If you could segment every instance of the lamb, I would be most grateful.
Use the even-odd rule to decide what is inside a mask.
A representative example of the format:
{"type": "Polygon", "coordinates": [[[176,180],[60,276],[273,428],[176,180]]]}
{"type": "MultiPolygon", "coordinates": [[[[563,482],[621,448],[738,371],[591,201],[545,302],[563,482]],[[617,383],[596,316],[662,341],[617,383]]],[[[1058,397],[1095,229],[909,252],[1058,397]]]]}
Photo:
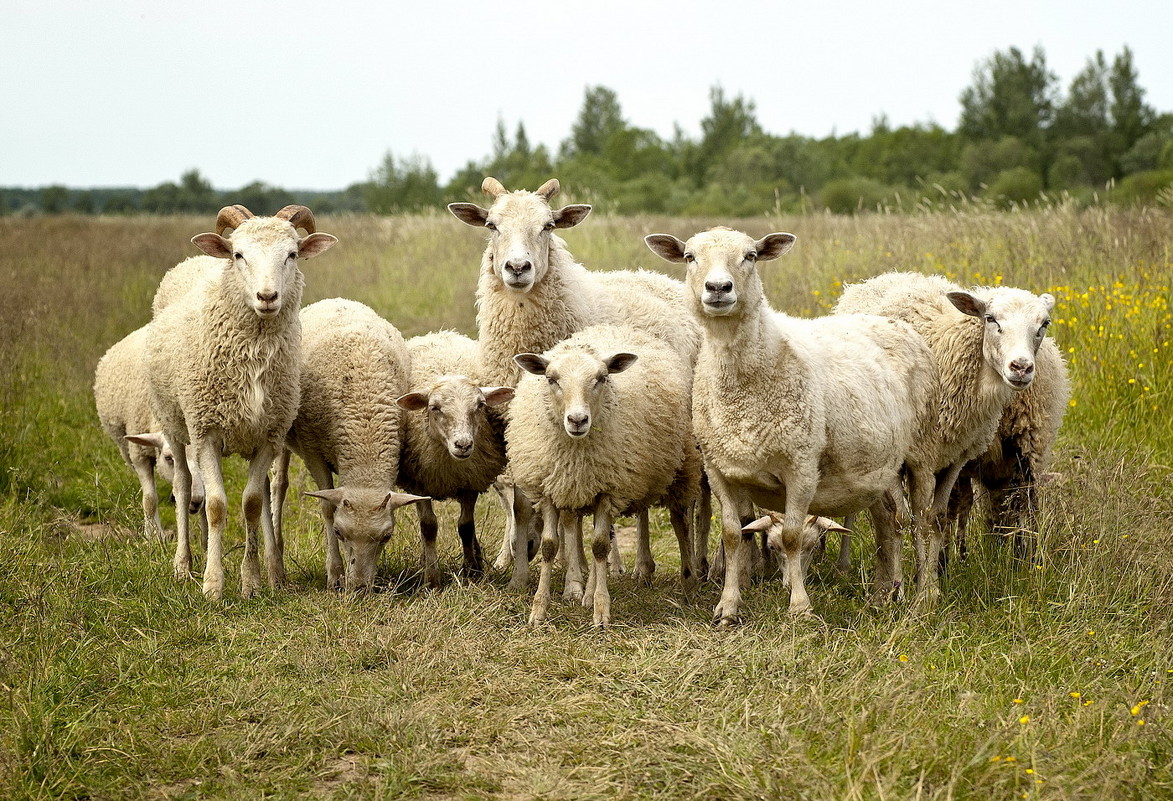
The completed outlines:
{"type": "MultiPolygon", "coordinates": [[[[406,343],[411,365],[413,391],[400,396],[395,402],[406,411],[398,483],[405,491],[437,500],[456,498],[461,508],[457,526],[463,549],[463,572],[474,579],[484,574],[483,556],[475,531],[475,506],[479,495],[490,487],[506,467],[504,441],[493,432],[487,410],[511,400],[515,391],[509,387],[481,387],[469,377],[476,371],[477,342],[454,332],[446,331],[415,337],[406,343]]],[[[425,579],[430,585],[440,582],[435,553],[437,521],[430,499],[416,505],[425,552],[425,579]]]]}
{"type": "MultiPolygon", "coordinates": [[[[476,380],[491,385],[516,386],[521,372],[512,359],[518,352],[543,352],[583,328],[601,323],[629,324],[666,339],[691,365],[700,344],[699,329],[681,311],[684,300],[683,284],[666,276],[642,270],[592,273],[575,261],[556,230],[577,226],[591,211],[591,205],[573,204],[554,210],[548,202],[561,188],[557,179],[550,179],[535,191],[508,191],[496,178],[486,177],[481,189],[494,200],[488,209],[469,203],[450,203],[449,210],[465,224],[489,229],[489,240],[482,257],[477,293],[480,367],[476,380]]],[[[528,577],[527,550],[519,535],[526,530],[530,504],[523,499],[514,499],[512,523],[497,563],[502,568],[510,553],[513,557],[512,589],[523,590],[528,577]]]]}
{"type": "Polygon", "coordinates": [[[936,420],[927,443],[932,451],[930,462],[936,477],[931,498],[914,501],[913,515],[927,515],[928,525],[917,527],[915,544],[918,596],[930,602],[938,596],[937,567],[945,535],[948,500],[961,468],[989,448],[1003,413],[1018,392],[1025,390],[1034,379],[1036,353],[1045,336],[1055,299],[1050,294],[1036,295],[1025,290],[1006,287],[985,287],[967,291],[941,277],[894,271],[846,287],[836,307],[837,315],[865,311],[908,322],[924,337],[938,367],[939,387],[934,402],[936,420]]]}
{"type": "Polygon", "coordinates": [[[693,426],[704,456],[705,470],[720,505],[725,562],[724,592],[714,611],[714,622],[727,626],[738,622],[753,529],[743,530],[754,519],[753,504],[784,513],[781,525],[768,527],[768,545],[783,554],[792,614],[811,610],[803,569],[820,538],[815,528],[806,526],[807,514],[837,516],[869,508],[876,523],[878,565],[873,597],[882,601],[900,589],[899,537],[895,529],[894,501],[903,468],[922,496],[932,484],[922,443],[932,416],[936,377],[932,353],[908,324],[873,315],[832,316],[811,320],[796,319],[772,310],[764,294],[756,263],[776,259],[791,249],[796,237],[787,233],[771,233],[757,240],[724,227],[697,234],[686,242],[665,233],[646,236],[647,246],[667,261],[686,264],[690,307],[705,333],[694,375],[693,426]]]}
{"type": "Polygon", "coordinates": [[[519,353],[515,361],[525,371],[512,404],[507,434],[508,455],[515,482],[535,503],[543,518],[541,575],[529,622],[536,627],[547,617],[551,591],[551,574],[561,532],[568,562],[580,557],[579,522],[584,513],[594,514],[593,563],[583,606],[593,606],[593,625],[605,628],[612,622],[607,578],[612,524],[615,515],[638,513],[660,503],[668,508],[680,549],[682,590],[690,595],[695,586],[691,552],[690,513],[699,488],[700,464],[689,423],[689,369],[678,353],[661,340],[629,326],[601,325],[584,329],[543,354],[519,353]]]}
{"type": "MultiPolygon", "coordinates": [[[[285,439],[286,450],[278,459],[273,496],[274,509],[282,510],[288,479],[289,450],[300,455],[319,490],[305,494],[320,499],[326,536],[326,588],[364,592],[373,588],[378,559],[395,528],[395,509],[428,499],[395,491],[403,439],[403,413],[394,400],[410,386],[410,359],[401,333],[367,306],[354,301],[336,298],[316,302],[300,311],[302,336],[300,406],[285,439]],[[337,473],[340,486],[334,486],[333,475],[337,473]]],[[[425,566],[428,544],[425,538],[425,566]]]]}
{"type": "MultiPolygon", "coordinates": [[[[317,256],[338,242],[334,236],[315,232],[313,214],[304,206],[287,206],[272,217],[257,217],[240,205],[221,208],[214,233],[199,234],[191,240],[210,258],[189,290],[158,311],[147,336],[147,365],[153,410],[176,454],[176,505],[186,507],[190,500],[191,475],[186,464],[187,450],[191,446],[204,484],[209,533],[202,592],[217,601],[223,593],[223,535],[228,505],[221,470],[221,456],[239,453],[249,460],[248,480],[243,495],[245,550],[241,573],[241,594],[249,598],[260,588],[257,530],[260,526],[265,538],[267,575],[271,587],[285,582],[283,544],[275,539],[269,507],[268,470],[296,414],[299,402],[300,322],[298,313],[304,280],[297,260],[317,256]],[[308,231],[304,238],[296,234],[299,227],[308,231]]],[[[174,567],[177,577],[189,574],[192,564],[186,517],[180,515],[174,567]]]]}
{"type": "Polygon", "coordinates": [[[1070,388],[1065,361],[1053,339],[1047,338],[1040,345],[1036,355],[1036,375],[1030,386],[1016,395],[1003,413],[993,441],[988,450],[962,468],[950,502],[949,515],[956,524],[959,550],[962,560],[966,557],[965,535],[973,499],[973,483],[977,482],[988,502],[987,523],[990,529],[1012,532],[1017,549],[1024,555],[1032,550],[1031,534],[1038,530],[1038,487],[1048,475],[1052,448],[1068,404],[1070,388]]]}
{"type": "MultiPolygon", "coordinates": [[[[150,393],[145,364],[148,326],[143,326],[110,347],[98,362],[95,373],[94,391],[96,408],[101,425],[118,447],[124,460],[134,471],[140,482],[144,517],[144,536],[163,539],[164,533],[160,518],[154,472],[156,468],[166,481],[174,483],[174,455],[151,411],[150,393]]],[[[203,483],[194,475],[186,513],[201,515],[198,519],[206,544],[206,519],[202,514],[204,498],[203,483]]],[[[188,470],[194,469],[194,461],[189,455],[188,470]]],[[[181,508],[177,508],[177,515],[185,514],[181,508]]]]}

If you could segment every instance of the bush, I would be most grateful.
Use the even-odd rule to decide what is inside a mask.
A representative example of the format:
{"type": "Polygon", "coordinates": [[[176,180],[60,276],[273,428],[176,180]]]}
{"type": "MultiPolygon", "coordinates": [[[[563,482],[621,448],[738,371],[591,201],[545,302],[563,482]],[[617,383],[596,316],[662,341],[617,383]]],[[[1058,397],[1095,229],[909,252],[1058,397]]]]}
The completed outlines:
{"type": "Polygon", "coordinates": [[[1162,192],[1173,185],[1173,170],[1152,170],[1137,173],[1127,176],[1108,192],[1108,200],[1124,205],[1140,205],[1154,203],[1162,192]]]}
{"type": "Polygon", "coordinates": [[[877,181],[866,178],[853,177],[836,179],[827,182],[819,193],[819,200],[825,208],[837,214],[853,214],[859,211],[875,210],[891,200],[894,194],[891,188],[877,181]]]}
{"type": "Polygon", "coordinates": [[[1043,189],[1043,182],[1040,175],[1027,167],[1016,167],[999,173],[985,192],[986,197],[992,199],[999,207],[1007,208],[1014,204],[1030,203],[1038,199],[1043,189]]]}

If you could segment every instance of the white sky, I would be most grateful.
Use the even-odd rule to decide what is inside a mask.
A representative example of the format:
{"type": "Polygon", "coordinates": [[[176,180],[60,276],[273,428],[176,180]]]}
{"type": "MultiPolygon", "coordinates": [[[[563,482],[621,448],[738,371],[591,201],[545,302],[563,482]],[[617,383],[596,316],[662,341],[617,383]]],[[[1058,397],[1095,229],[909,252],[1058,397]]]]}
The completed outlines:
{"type": "Polygon", "coordinates": [[[233,189],[257,179],[289,189],[339,189],[367,178],[386,152],[427,155],[445,181],[468,160],[486,157],[499,116],[511,133],[522,120],[531,141],[556,149],[581,107],[585,86],[602,84],[616,91],[627,121],[670,137],[675,123],[696,137],[714,84],[756,101],[758,120],[769,133],[820,136],[870,130],[873,118],[885,113],[892,125],[935,122],[951,130],[957,125],[960,92],[971,83],[975,65],[999,49],[1041,47],[1063,90],[1098,48],[1110,59],[1130,45],[1147,102],[1159,111],[1173,111],[1173,4],[1165,0],[989,0],[962,2],[943,0],[794,0],[519,2],[243,0],[232,4],[136,0],[0,0],[0,186],[153,186],[196,167],[219,189],[233,189]]]}

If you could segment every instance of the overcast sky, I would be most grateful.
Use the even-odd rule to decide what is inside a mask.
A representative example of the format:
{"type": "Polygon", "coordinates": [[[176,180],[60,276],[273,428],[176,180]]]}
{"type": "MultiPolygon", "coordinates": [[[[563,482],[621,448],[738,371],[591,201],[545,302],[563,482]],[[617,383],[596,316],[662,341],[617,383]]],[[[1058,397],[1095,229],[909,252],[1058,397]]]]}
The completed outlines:
{"type": "Polygon", "coordinates": [[[456,0],[372,3],[347,0],[176,4],[158,0],[0,0],[0,186],[153,186],[196,167],[219,189],[233,189],[256,180],[291,189],[339,189],[366,178],[388,150],[402,156],[417,152],[430,158],[444,182],[467,161],[487,156],[498,117],[513,131],[522,120],[531,141],[556,149],[580,109],[585,87],[602,84],[616,91],[627,121],[670,138],[675,123],[696,137],[714,84],[753,100],[765,131],[816,136],[870,131],[873,118],[885,113],[893,126],[933,122],[952,130],[958,121],[960,92],[972,82],[974,67],[997,50],[1041,46],[1064,91],[1098,48],[1110,59],[1128,44],[1148,103],[1160,111],[1173,111],[1173,4],[1167,0],[855,1],[820,0],[723,2],[613,0],[467,3],[456,0]]]}

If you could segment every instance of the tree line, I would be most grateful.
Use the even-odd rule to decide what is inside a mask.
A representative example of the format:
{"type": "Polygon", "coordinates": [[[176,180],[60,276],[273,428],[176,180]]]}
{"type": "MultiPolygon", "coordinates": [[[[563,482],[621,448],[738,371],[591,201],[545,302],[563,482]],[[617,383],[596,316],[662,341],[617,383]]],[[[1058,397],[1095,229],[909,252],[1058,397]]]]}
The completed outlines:
{"type": "Polygon", "coordinates": [[[348,211],[386,214],[437,209],[449,201],[477,196],[484,175],[496,175],[508,187],[535,187],[555,175],[577,200],[594,203],[602,212],[748,216],[771,212],[906,210],[978,201],[1005,208],[1052,198],[1173,206],[1173,113],[1158,113],[1146,103],[1129,47],[1109,60],[1099,50],[1063,90],[1039,46],[1028,56],[1013,46],[977,64],[972,83],[960,93],[961,117],[954,132],[931,123],[892,127],[884,116],[874,120],[870,132],[820,138],[769,133],[761,128],[754,100],[712,87],[708,115],[700,122],[700,138],[689,137],[677,126],[671,139],[632,124],[624,115],[616,92],[604,86],[587,87],[580,111],[556,152],[529,141],[523,121],[511,130],[499,119],[488,156],[470,161],[443,185],[427,156],[386,154],[366,180],[334,192],[292,192],[257,181],[232,192],[217,192],[196,169],[150,189],[0,189],[0,212],[150,213],[213,212],[227,202],[270,211],[297,201],[323,213],[348,211]]]}

